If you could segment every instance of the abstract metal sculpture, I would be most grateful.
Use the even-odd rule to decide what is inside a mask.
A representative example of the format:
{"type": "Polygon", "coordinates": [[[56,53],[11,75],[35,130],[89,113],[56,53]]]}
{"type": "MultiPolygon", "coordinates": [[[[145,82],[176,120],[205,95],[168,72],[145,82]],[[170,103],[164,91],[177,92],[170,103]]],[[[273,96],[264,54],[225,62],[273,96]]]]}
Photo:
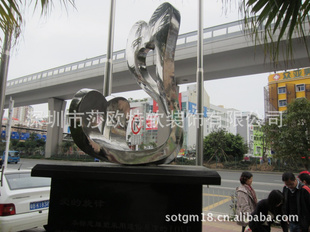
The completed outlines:
{"type": "MultiPolygon", "coordinates": [[[[134,151],[129,148],[126,141],[126,133],[130,110],[130,104],[125,98],[119,97],[108,100],[98,90],[85,89],[78,91],[72,100],[69,111],[74,117],[70,119],[70,127],[72,136],[74,141],[82,151],[90,155],[105,161],[129,165],[136,165],[154,163],[169,163],[175,158],[183,142],[183,129],[179,126],[170,126],[167,139],[165,142],[152,149],[134,151]]],[[[148,24],[143,21],[137,22],[132,28],[127,43],[126,56],[129,69],[136,79],[139,86],[143,89],[156,101],[166,117],[171,121],[177,113],[180,113],[178,98],[178,90],[174,73],[174,58],[180,22],[180,14],[173,6],[168,3],[164,3],[155,10],[148,24]],[[156,59],[156,76],[152,77],[148,71],[146,63],[147,53],[152,50],[156,59]]]]}

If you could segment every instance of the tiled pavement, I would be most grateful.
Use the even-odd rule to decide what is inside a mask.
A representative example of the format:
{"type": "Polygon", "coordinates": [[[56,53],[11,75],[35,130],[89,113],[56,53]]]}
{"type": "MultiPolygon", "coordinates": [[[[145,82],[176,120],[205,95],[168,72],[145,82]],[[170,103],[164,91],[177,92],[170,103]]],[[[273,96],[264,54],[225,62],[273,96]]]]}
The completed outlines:
{"type": "MultiPolygon", "coordinates": [[[[241,232],[241,226],[237,225],[236,222],[224,221],[226,222],[217,222],[214,221],[210,222],[203,222],[203,232],[241,232]]],[[[271,232],[282,232],[282,229],[279,227],[272,227],[271,232]]]]}

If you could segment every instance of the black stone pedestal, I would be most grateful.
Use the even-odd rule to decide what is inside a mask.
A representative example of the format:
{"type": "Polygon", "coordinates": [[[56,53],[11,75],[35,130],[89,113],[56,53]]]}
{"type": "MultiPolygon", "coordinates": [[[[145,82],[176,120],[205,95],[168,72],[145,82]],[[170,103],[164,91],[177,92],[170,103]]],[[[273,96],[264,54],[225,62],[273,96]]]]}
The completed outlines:
{"type": "Polygon", "coordinates": [[[171,165],[151,166],[124,166],[102,163],[91,164],[65,165],[36,165],[31,172],[33,176],[52,177],[48,223],[45,229],[49,232],[73,232],[77,231],[86,232],[184,232],[198,232],[202,230],[202,197],[203,185],[219,185],[221,180],[217,172],[198,166],[175,166],[171,165]]]}

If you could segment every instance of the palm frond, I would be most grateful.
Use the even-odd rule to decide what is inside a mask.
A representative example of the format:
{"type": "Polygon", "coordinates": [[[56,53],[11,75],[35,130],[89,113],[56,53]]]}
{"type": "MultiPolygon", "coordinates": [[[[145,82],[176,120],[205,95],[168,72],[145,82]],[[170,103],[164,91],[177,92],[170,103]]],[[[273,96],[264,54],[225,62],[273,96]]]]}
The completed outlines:
{"type": "Polygon", "coordinates": [[[5,34],[13,34],[14,38],[15,38],[19,37],[20,33],[20,24],[21,26],[23,20],[22,19],[20,12],[20,8],[19,7],[20,1],[11,0],[7,0],[7,1],[2,0],[1,2],[0,0],[0,28],[3,32],[5,34]]]}
{"type": "Polygon", "coordinates": [[[310,0],[296,0],[292,1],[286,0],[243,0],[241,9],[244,16],[244,21],[248,30],[253,40],[264,45],[265,55],[269,54],[270,60],[274,63],[275,67],[278,63],[280,51],[282,51],[282,41],[286,39],[286,49],[284,49],[284,59],[287,65],[290,60],[293,60],[293,38],[295,37],[295,33],[301,37],[307,52],[309,54],[306,37],[309,36],[309,32],[304,29],[304,24],[309,18],[310,0]]]}
{"type": "MultiPolygon", "coordinates": [[[[5,34],[12,34],[13,45],[17,41],[21,33],[23,24],[24,23],[23,16],[21,12],[21,8],[27,3],[22,0],[0,0],[0,27],[1,31],[5,34]]],[[[41,15],[47,15],[52,11],[54,1],[50,0],[35,0],[34,6],[34,10],[36,10],[40,7],[41,11],[41,15]]],[[[75,0],[59,0],[60,4],[64,5],[66,9],[69,4],[75,8],[75,0]]],[[[2,40],[1,36],[0,40],[2,40]]]]}
{"type": "MultiPolygon", "coordinates": [[[[37,10],[35,9],[40,8],[41,10],[41,15],[44,16],[49,15],[51,12],[54,6],[55,1],[49,0],[35,0],[35,6],[34,10],[37,10]]],[[[75,9],[75,0],[59,0],[59,3],[64,6],[67,11],[68,4],[74,7],[75,9]]]]}

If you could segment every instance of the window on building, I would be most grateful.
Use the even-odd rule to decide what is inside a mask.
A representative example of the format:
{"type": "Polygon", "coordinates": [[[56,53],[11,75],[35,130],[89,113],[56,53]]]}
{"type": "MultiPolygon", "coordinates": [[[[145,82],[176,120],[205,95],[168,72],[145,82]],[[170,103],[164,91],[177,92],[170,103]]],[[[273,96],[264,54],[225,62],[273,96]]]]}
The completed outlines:
{"type": "Polygon", "coordinates": [[[261,147],[259,146],[256,147],[257,154],[261,154],[261,147]]]}
{"type": "Polygon", "coordinates": [[[296,92],[300,92],[305,91],[305,84],[300,84],[296,85],[296,92]]]}
{"type": "Polygon", "coordinates": [[[283,87],[278,87],[278,94],[282,94],[286,93],[286,87],[285,86],[283,87]]]}
{"type": "Polygon", "coordinates": [[[284,100],[279,100],[279,107],[283,107],[287,106],[287,100],[286,99],[284,100]]]}

